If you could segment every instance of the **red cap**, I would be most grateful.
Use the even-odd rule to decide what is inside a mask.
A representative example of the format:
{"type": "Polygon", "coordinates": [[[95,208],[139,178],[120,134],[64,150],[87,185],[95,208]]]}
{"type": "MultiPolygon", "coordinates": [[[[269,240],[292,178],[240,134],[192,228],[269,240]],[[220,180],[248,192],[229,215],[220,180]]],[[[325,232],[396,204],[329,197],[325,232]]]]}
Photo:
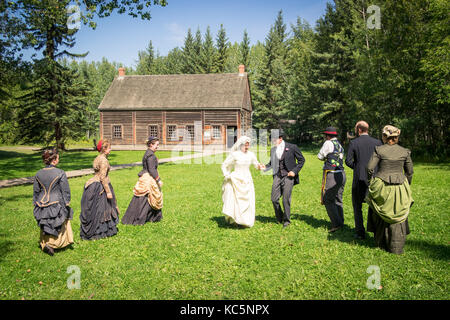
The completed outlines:
{"type": "Polygon", "coordinates": [[[97,149],[99,153],[100,152],[102,147],[102,140],[100,140],[97,145],[97,149]]]}

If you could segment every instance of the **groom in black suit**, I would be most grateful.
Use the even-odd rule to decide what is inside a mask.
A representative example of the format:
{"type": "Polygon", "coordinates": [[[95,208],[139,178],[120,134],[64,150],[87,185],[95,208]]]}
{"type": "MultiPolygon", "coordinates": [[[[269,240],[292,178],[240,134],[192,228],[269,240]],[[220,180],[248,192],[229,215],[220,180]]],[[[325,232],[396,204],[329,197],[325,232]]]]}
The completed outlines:
{"type": "Polygon", "coordinates": [[[272,142],[276,145],[271,150],[270,162],[265,167],[266,171],[272,168],[273,170],[273,183],[272,187],[271,198],[275,212],[276,218],[279,223],[283,223],[283,228],[287,227],[290,223],[290,209],[291,197],[293,186],[299,183],[299,178],[298,174],[304,165],[305,159],[297,146],[293,144],[284,141],[285,136],[283,130],[278,130],[279,134],[272,137],[272,142]],[[281,195],[283,198],[283,203],[284,213],[279,202],[281,195]]]}
{"type": "Polygon", "coordinates": [[[363,121],[359,121],[355,126],[355,132],[358,137],[350,141],[348,152],[345,162],[347,166],[353,169],[352,200],[354,213],[355,229],[355,233],[354,237],[358,239],[365,239],[365,231],[363,222],[362,205],[368,189],[369,183],[367,175],[367,165],[373,153],[376,146],[382,145],[380,140],[373,138],[368,135],[369,126],[367,122],[363,121]]]}

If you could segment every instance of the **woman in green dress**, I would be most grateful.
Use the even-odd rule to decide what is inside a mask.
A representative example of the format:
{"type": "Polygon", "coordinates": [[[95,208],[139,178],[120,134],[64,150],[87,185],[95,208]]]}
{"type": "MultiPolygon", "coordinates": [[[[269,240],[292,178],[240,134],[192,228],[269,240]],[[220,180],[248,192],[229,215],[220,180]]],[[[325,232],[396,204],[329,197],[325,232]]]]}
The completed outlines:
{"type": "Polygon", "coordinates": [[[397,254],[403,253],[403,248],[406,240],[406,236],[410,233],[408,222],[408,217],[413,201],[410,186],[413,174],[413,165],[409,150],[398,145],[398,140],[401,130],[389,124],[383,128],[382,138],[385,145],[377,146],[368,164],[367,170],[370,184],[366,200],[369,206],[367,230],[374,233],[374,236],[377,246],[384,249],[389,252],[397,254]],[[374,173],[377,166],[378,172],[374,173]]]}

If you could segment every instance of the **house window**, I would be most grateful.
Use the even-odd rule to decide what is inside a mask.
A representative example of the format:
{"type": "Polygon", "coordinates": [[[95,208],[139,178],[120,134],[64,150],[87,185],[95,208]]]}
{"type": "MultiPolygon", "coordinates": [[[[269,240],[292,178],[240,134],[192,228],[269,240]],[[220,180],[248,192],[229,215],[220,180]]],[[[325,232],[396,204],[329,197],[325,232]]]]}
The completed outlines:
{"type": "Polygon", "coordinates": [[[158,126],[156,125],[149,125],[148,128],[148,135],[150,136],[159,138],[158,126]]]}
{"type": "Polygon", "coordinates": [[[213,139],[221,139],[221,127],[219,126],[213,126],[213,139]]]}
{"type": "Polygon", "coordinates": [[[177,129],[176,125],[168,125],[167,127],[167,131],[168,141],[178,141],[177,130],[177,129]]]}
{"type": "Polygon", "coordinates": [[[122,139],[122,125],[113,125],[113,138],[116,139],[122,139]]]}
{"type": "Polygon", "coordinates": [[[187,125],[186,128],[186,135],[187,139],[192,140],[194,139],[194,126],[192,125],[187,125]]]}

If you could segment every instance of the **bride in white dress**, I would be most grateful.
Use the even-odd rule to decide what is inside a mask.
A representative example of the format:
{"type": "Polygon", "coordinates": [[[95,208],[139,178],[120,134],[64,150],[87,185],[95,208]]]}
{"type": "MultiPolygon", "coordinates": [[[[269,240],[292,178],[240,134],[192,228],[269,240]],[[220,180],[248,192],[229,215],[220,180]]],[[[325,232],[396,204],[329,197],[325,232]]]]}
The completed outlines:
{"type": "Polygon", "coordinates": [[[261,170],[264,166],[259,163],[254,153],[248,150],[250,145],[251,139],[243,135],[235,144],[232,148],[230,153],[221,166],[224,177],[224,181],[222,187],[222,192],[223,207],[222,212],[225,214],[227,222],[237,224],[248,227],[253,227],[255,220],[255,192],[252,177],[249,169],[252,164],[256,169],[261,170]],[[235,170],[232,172],[233,166],[235,170]]]}

